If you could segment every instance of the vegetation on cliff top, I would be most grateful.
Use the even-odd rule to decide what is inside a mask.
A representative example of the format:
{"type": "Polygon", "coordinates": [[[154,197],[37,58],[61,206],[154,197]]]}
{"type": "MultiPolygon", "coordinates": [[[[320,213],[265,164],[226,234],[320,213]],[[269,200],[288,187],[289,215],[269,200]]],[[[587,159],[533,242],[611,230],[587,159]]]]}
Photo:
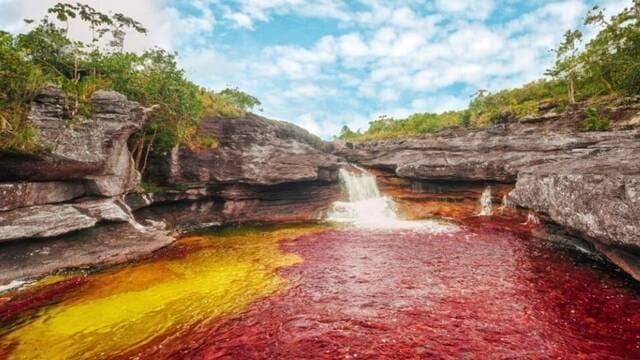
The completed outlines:
{"type": "Polygon", "coordinates": [[[157,48],[140,53],[124,52],[124,45],[128,32],[147,33],[143,25],[131,18],[119,13],[107,15],[85,4],[58,3],[48,10],[48,15],[37,22],[25,20],[32,27],[28,32],[15,35],[0,30],[0,151],[23,152],[33,152],[39,149],[37,134],[26,119],[30,102],[46,84],[57,84],[69,95],[65,110],[69,119],[90,114],[90,100],[93,93],[99,89],[115,90],[148,107],[155,106],[147,126],[135,139],[135,156],[138,161],[151,150],[163,150],[171,148],[180,143],[197,146],[201,143],[211,147],[216,139],[200,139],[195,136],[195,129],[203,115],[230,117],[241,115],[247,110],[261,104],[257,99],[237,89],[231,89],[215,92],[200,87],[185,78],[185,74],[176,61],[176,54],[157,48]],[[87,26],[92,38],[87,42],[73,40],[68,33],[70,21],[82,21],[87,26]]]}
{"type": "MultiPolygon", "coordinates": [[[[558,112],[577,102],[586,101],[595,102],[602,97],[626,97],[640,94],[640,0],[634,0],[632,5],[609,19],[605,17],[602,9],[596,6],[586,15],[585,26],[593,26],[601,30],[595,37],[583,46],[583,33],[579,30],[570,30],[565,33],[563,42],[553,51],[556,57],[553,67],[546,72],[546,77],[515,89],[504,90],[494,93],[483,90],[477,91],[466,110],[447,112],[439,114],[427,113],[418,113],[402,119],[395,119],[383,116],[369,123],[369,128],[363,132],[359,130],[355,132],[345,125],[337,138],[344,140],[364,140],[432,133],[449,126],[480,127],[490,124],[509,122],[544,111],[554,110],[558,112]]],[[[596,109],[589,108],[585,113],[582,127],[583,131],[599,131],[608,129],[608,121],[599,117],[596,109]]]]}

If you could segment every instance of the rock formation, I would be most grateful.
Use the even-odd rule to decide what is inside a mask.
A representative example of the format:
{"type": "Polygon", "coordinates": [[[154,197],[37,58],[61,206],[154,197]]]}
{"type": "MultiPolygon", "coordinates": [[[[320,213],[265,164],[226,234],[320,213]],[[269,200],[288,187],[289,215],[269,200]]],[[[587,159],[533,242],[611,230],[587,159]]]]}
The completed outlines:
{"type": "Polygon", "coordinates": [[[92,263],[124,261],[127,257],[115,255],[137,253],[141,248],[152,250],[167,245],[172,239],[166,232],[154,227],[146,227],[138,224],[124,201],[124,194],[138,186],[140,177],[126,144],[131,134],[143,126],[145,119],[144,109],[137,103],[128,101],[123,95],[109,91],[96,91],[91,100],[92,115],[88,117],[79,116],[72,120],[66,118],[64,106],[67,100],[62,90],[50,85],[39,94],[31,105],[28,120],[36,130],[43,150],[36,154],[0,154],[0,255],[3,259],[0,273],[29,276],[67,266],[82,266],[92,263]],[[57,260],[43,260],[42,255],[53,244],[63,244],[70,256],[60,254],[57,260]],[[104,243],[108,243],[114,248],[106,253],[104,243]],[[30,240],[41,238],[49,240],[34,242],[30,240]],[[139,240],[139,245],[130,240],[135,237],[139,240]],[[19,259],[23,267],[11,259],[19,259]]]}
{"type": "Polygon", "coordinates": [[[0,275],[0,282],[68,267],[124,261],[169,244],[173,239],[157,226],[159,220],[173,226],[196,226],[225,224],[299,222],[320,219],[328,207],[342,195],[336,171],[347,160],[375,170],[381,190],[394,197],[404,215],[417,218],[432,216],[464,218],[478,213],[478,198],[490,185],[494,201],[536,211],[541,218],[563,227],[567,233],[587,240],[595,249],[640,281],[640,105],[614,107],[605,115],[612,120],[612,132],[580,132],[581,109],[575,108],[563,114],[546,114],[479,130],[451,129],[420,137],[356,143],[326,143],[297,126],[251,114],[235,119],[208,117],[200,122],[195,139],[216,139],[205,146],[197,141],[149,159],[149,178],[157,189],[150,193],[139,190],[140,178],[127,145],[128,138],[143,126],[146,118],[144,108],[114,92],[97,91],[91,100],[92,116],[65,120],[65,95],[56,87],[48,87],[34,100],[28,120],[37,129],[44,151],[33,155],[0,154],[0,275]],[[139,222],[156,225],[144,227],[139,222]]]}
{"type": "Polygon", "coordinates": [[[640,280],[640,130],[638,126],[640,106],[633,105],[609,109],[607,115],[612,121],[612,130],[604,132],[580,132],[579,127],[582,112],[578,109],[562,114],[549,114],[479,130],[451,129],[420,137],[355,143],[335,143],[336,154],[356,163],[378,170],[385,182],[404,183],[404,186],[391,186],[389,191],[403,201],[419,203],[413,206],[414,212],[442,215],[467,216],[472,210],[469,194],[479,194],[478,188],[489,185],[501,189],[494,194],[494,202],[500,202],[511,186],[516,188],[504,199],[513,205],[536,211],[544,218],[564,227],[569,233],[586,239],[610,260],[640,280]],[[468,208],[465,212],[456,204],[456,212],[447,212],[451,202],[459,202],[468,208]]]}
{"type": "Polygon", "coordinates": [[[140,192],[140,178],[127,145],[128,138],[143,126],[146,119],[144,108],[115,92],[97,91],[91,99],[91,116],[65,119],[65,95],[60,89],[50,86],[34,99],[28,119],[37,131],[43,151],[36,154],[0,154],[0,284],[19,277],[32,276],[62,268],[120,262],[167,245],[173,240],[158,224],[162,222],[173,226],[305,221],[321,218],[322,214],[342,193],[337,182],[338,157],[330,153],[331,146],[295,125],[266,119],[252,114],[236,119],[206,118],[199,125],[198,136],[213,138],[220,142],[218,147],[180,147],[169,153],[152,159],[150,176],[163,190],[153,193],[140,192]]]}
{"type": "MultiPolygon", "coordinates": [[[[65,118],[64,104],[67,100],[63,92],[56,87],[49,86],[38,95],[32,104],[28,120],[37,130],[38,139],[44,150],[40,154],[30,155],[22,155],[0,154],[0,182],[26,182],[71,181],[81,183],[84,195],[117,196],[135,187],[140,180],[127,147],[127,140],[133,132],[140,129],[144,121],[144,109],[137,103],[128,101],[124,96],[112,91],[96,91],[91,100],[92,115],[88,117],[79,116],[72,120],[65,118]]],[[[78,183],[77,194],[80,188],[78,183]]]]}
{"type": "Polygon", "coordinates": [[[532,209],[547,216],[554,222],[564,227],[569,232],[590,241],[598,252],[603,253],[613,262],[640,281],[640,144],[635,147],[625,147],[620,143],[620,147],[585,158],[560,162],[531,168],[520,173],[514,190],[510,196],[511,200],[520,206],[532,209]]]}
{"type": "Polygon", "coordinates": [[[319,219],[326,208],[341,195],[341,190],[336,180],[340,159],[330,153],[330,145],[293,124],[271,120],[252,114],[243,117],[232,119],[210,117],[203,119],[199,125],[197,135],[216,139],[220,142],[216,148],[191,148],[183,146],[162,157],[153,159],[151,166],[151,178],[170,189],[164,193],[130,195],[127,200],[134,208],[151,207],[140,210],[135,214],[141,218],[164,219],[175,225],[187,225],[221,223],[308,221],[319,219]]]}

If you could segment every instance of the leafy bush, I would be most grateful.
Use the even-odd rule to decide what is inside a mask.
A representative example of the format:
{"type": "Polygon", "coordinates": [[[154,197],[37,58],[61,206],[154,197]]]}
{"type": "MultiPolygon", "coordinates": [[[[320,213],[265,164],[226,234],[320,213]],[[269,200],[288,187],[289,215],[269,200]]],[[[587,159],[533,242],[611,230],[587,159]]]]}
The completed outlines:
{"type": "Polygon", "coordinates": [[[26,121],[27,105],[48,80],[40,67],[30,62],[25,53],[19,46],[13,36],[6,32],[0,32],[0,151],[34,152],[39,149],[36,139],[35,132],[26,121]]]}
{"type": "Polygon", "coordinates": [[[256,98],[248,94],[237,89],[238,88],[232,89],[227,88],[219,92],[208,91],[204,90],[200,92],[203,100],[204,112],[207,115],[226,117],[239,117],[244,115],[249,110],[261,105],[260,101],[256,98]]]}
{"type": "Polygon", "coordinates": [[[586,109],[584,114],[584,118],[581,123],[581,127],[583,131],[605,131],[609,130],[610,124],[609,120],[599,116],[597,109],[593,108],[586,109]]]}
{"type": "Polygon", "coordinates": [[[559,105],[566,102],[564,95],[564,86],[559,81],[542,80],[535,81],[515,89],[505,90],[492,94],[486,91],[478,91],[469,106],[470,118],[471,125],[478,127],[493,123],[504,118],[503,114],[508,113],[512,114],[517,118],[521,118],[538,113],[538,104],[545,102],[557,103],[559,105]]]}
{"type": "Polygon", "coordinates": [[[200,143],[207,147],[214,146],[214,139],[194,139],[198,122],[204,113],[214,112],[223,117],[238,116],[261,103],[256,98],[237,89],[227,89],[217,93],[203,89],[186,79],[184,71],[178,67],[175,54],[156,48],[138,54],[123,51],[127,30],[145,34],[147,30],[138,22],[122,14],[106,14],[83,4],[58,3],[48,10],[48,14],[37,22],[26,20],[33,27],[30,31],[16,36],[0,31],[0,151],[33,152],[39,150],[36,133],[26,121],[27,108],[34,96],[47,83],[58,85],[68,94],[70,100],[66,110],[70,119],[80,115],[89,116],[91,112],[89,102],[93,93],[101,89],[111,89],[119,92],[147,107],[154,108],[146,127],[136,138],[134,154],[139,169],[144,170],[148,152],[168,150],[181,143],[200,143]],[[67,33],[69,22],[75,19],[82,21],[87,25],[92,35],[91,41],[87,43],[71,40],[67,33]]]}
{"type": "Polygon", "coordinates": [[[190,149],[216,149],[219,145],[219,141],[215,137],[208,135],[197,134],[191,138],[187,144],[190,149]]]}
{"type": "Polygon", "coordinates": [[[426,113],[417,113],[403,119],[395,119],[384,115],[369,123],[369,128],[363,133],[359,132],[354,132],[346,126],[342,128],[338,138],[344,140],[369,140],[380,139],[411,135],[433,133],[438,131],[446,127],[457,126],[462,126],[465,112],[457,111],[451,111],[440,114],[426,113]]]}

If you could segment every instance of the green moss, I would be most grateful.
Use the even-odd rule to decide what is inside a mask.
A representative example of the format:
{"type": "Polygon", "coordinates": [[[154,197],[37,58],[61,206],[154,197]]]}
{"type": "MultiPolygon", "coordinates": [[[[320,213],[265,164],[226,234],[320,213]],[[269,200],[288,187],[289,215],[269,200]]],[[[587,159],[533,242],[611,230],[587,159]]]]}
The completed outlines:
{"type": "Polygon", "coordinates": [[[150,193],[161,194],[166,192],[166,189],[148,180],[143,180],[140,184],[142,188],[146,193],[150,193]]]}

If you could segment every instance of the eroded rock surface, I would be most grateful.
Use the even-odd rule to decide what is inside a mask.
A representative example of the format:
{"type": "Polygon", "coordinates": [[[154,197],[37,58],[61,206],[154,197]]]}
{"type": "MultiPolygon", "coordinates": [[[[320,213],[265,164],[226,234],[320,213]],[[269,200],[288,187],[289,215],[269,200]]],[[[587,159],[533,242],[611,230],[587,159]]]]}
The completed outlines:
{"type": "Polygon", "coordinates": [[[28,241],[14,241],[0,244],[0,284],[5,284],[15,279],[26,278],[69,268],[92,267],[99,265],[116,264],[132,260],[168,245],[173,241],[173,237],[169,236],[166,232],[151,227],[141,228],[128,223],[107,223],[58,237],[28,241]]]}
{"type": "Polygon", "coordinates": [[[145,109],[135,102],[130,102],[123,95],[110,91],[98,91],[93,94],[91,101],[92,116],[67,119],[65,107],[67,100],[65,94],[58,87],[48,86],[34,99],[27,121],[36,129],[43,151],[34,155],[11,154],[0,154],[0,237],[0,241],[58,236],[70,232],[88,228],[105,221],[116,222],[132,222],[133,218],[126,205],[118,198],[138,185],[140,177],[127,146],[127,141],[134,131],[141,129],[145,121],[145,109]]]}
{"type": "Polygon", "coordinates": [[[26,238],[37,238],[57,236],[74,231],[95,226],[98,222],[129,222],[134,220],[129,210],[123,202],[116,198],[108,198],[96,200],[84,201],[77,203],[33,206],[5,212],[0,212],[0,241],[5,241],[26,238]]]}
{"type": "MultiPolygon", "coordinates": [[[[600,252],[640,281],[640,130],[636,124],[640,114],[638,105],[609,109],[612,120],[612,132],[579,132],[580,112],[574,111],[563,114],[553,114],[479,130],[449,129],[438,133],[414,138],[396,139],[358,143],[335,143],[335,153],[361,165],[381,170],[386,178],[406,179],[410,182],[426,182],[427,195],[420,188],[402,192],[401,197],[406,204],[416,197],[437,205],[438,199],[448,196],[441,192],[439,182],[458,183],[473,181],[486,186],[496,181],[515,185],[515,189],[507,199],[510,204],[535,211],[574,234],[589,240],[600,252]]],[[[436,209],[421,207],[418,211],[445,214],[457,214],[446,211],[447,206],[440,204],[436,209]]],[[[446,202],[459,201],[454,196],[446,202]]],[[[463,191],[455,190],[463,199],[463,191]]],[[[475,191],[478,197],[477,187],[468,186],[475,191]]]]}
{"type": "Polygon", "coordinates": [[[233,224],[251,222],[272,223],[317,220],[322,214],[341,194],[337,173],[341,160],[330,152],[331,146],[303,129],[289,123],[271,120],[252,114],[248,114],[244,117],[234,119],[206,118],[199,124],[198,135],[219,140],[219,146],[215,148],[195,148],[181,147],[159,159],[154,159],[151,171],[157,181],[173,189],[163,193],[145,194],[133,194],[127,197],[127,202],[135,209],[145,208],[135,214],[141,218],[164,219],[174,225],[219,224],[233,224]]]}
{"type": "Polygon", "coordinates": [[[228,119],[211,117],[203,119],[199,125],[198,135],[217,139],[220,145],[216,148],[199,148],[193,149],[183,146],[156,162],[154,168],[156,179],[170,185],[197,183],[201,184],[212,183],[241,183],[263,185],[311,181],[337,181],[338,158],[330,153],[331,146],[303,129],[290,123],[272,120],[253,114],[248,114],[241,118],[228,119]]]}
{"type": "Polygon", "coordinates": [[[88,118],[80,116],[72,120],[66,118],[64,107],[66,99],[64,93],[58,88],[52,86],[45,88],[32,104],[28,120],[35,128],[40,142],[45,151],[35,155],[0,154],[0,182],[17,182],[76,181],[81,179],[85,187],[85,192],[90,195],[117,196],[135,187],[139,181],[139,175],[133,164],[133,160],[127,146],[127,140],[133,132],[141,128],[145,120],[144,109],[137,103],[128,101],[124,96],[112,91],[96,91],[91,100],[92,115],[88,118]]]}
{"type": "Polygon", "coordinates": [[[568,160],[586,159],[609,150],[623,148],[639,148],[640,131],[636,130],[582,133],[561,132],[544,134],[519,124],[476,131],[451,130],[418,138],[397,139],[350,144],[337,144],[336,154],[341,155],[352,161],[369,167],[392,170],[400,177],[436,180],[463,180],[515,182],[519,173],[534,166],[568,160]]]}
{"type": "Polygon", "coordinates": [[[78,116],[72,120],[67,118],[65,93],[53,86],[48,86],[39,94],[31,105],[28,120],[36,130],[43,151],[33,155],[15,154],[0,154],[0,260],[0,283],[20,277],[37,275],[67,267],[74,267],[122,259],[165,245],[172,240],[167,232],[155,227],[139,225],[122,199],[125,193],[138,186],[140,177],[126,143],[132,133],[141,128],[146,120],[145,111],[139,104],[127,100],[123,95],[109,91],[96,91],[92,97],[90,107],[92,112],[89,117],[78,116]]]}
{"type": "Polygon", "coordinates": [[[617,149],[585,159],[561,162],[532,168],[519,174],[515,189],[510,195],[511,201],[520,206],[532,209],[546,215],[554,222],[563,226],[572,233],[591,240],[599,251],[603,253],[612,261],[640,280],[640,149],[617,149]]]}
{"type": "Polygon", "coordinates": [[[0,183],[0,211],[6,211],[29,206],[37,205],[58,203],[72,200],[84,195],[86,191],[84,185],[81,181],[53,181],[49,182],[28,182],[6,183],[0,183]]]}

